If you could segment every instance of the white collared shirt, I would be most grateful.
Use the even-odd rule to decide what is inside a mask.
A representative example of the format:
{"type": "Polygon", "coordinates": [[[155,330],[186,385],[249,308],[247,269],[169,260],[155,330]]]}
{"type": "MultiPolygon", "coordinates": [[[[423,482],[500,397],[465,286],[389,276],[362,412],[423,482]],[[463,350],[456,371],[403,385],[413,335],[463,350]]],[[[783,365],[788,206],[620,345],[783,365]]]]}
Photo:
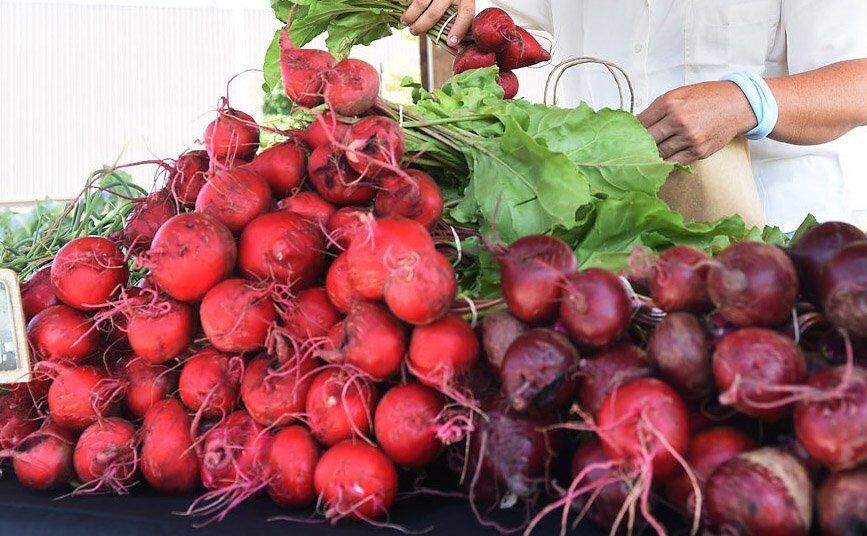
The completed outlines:
{"type": "MultiPolygon", "coordinates": [[[[732,71],[749,71],[769,77],[801,73],[843,60],[867,57],[867,0],[492,0],[512,13],[521,24],[553,34],[555,62],[571,56],[595,56],[620,64],[634,81],[637,112],[647,107],[657,96],[677,87],[717,79],[732,71]]],[[[841,162],[847,157],[838,142],[814,147],[801,147],[767,140],[751,143],[754,172],[768,223],[790,232],[811,212],[821,220],[851,220],[853,208],[867,209],[867,199],[852,199],[847,190],[841,162]]],[[[559,92],[561,104],[574,105],[583,100],[597,108],[618,106],[617,88],[604,68],[583,66],[571,70],[564,78],[559,92]]],[[[867,179],[862,169],[861,180],[867,179]]]]}

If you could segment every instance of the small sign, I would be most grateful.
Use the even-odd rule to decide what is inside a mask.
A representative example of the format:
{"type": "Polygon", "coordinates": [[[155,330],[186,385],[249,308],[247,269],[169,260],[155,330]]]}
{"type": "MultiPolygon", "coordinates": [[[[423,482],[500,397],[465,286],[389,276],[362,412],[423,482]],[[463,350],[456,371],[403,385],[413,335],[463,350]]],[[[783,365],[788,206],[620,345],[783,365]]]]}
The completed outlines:
{"type": "Polygon", "coordinates": [[[0,385],[5,384],[25,383],[30,381],[30,356],[26,333],[26,324],[16,272],[0,268],[0,385]]]}

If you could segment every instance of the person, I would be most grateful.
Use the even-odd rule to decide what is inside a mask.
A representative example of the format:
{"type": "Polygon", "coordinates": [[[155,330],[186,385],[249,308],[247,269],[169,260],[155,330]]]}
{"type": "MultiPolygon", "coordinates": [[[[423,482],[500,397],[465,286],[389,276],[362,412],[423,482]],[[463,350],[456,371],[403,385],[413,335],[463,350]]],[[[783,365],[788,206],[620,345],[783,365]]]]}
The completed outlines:
{"type": "MultiPolygon", "coordinates": [[[[849,220],[852,214],[841,164],[841,146],[832,142],[859,126],[867,125],[867,0],[517,0],[493,0],[525,27],[549,32],[554,37],[554,51],[559,57],[594,56],[622,65],[634,82],[636,115],[657,142],[662,157],[685,164],[710,157],[740,135],[749,138],[753,173],[767,222],[792,232],[809,212],[821,220],[849,220]]],[[[459,7],[448,41],[457,46],[471,28],[474,11],[482,6],[473,0],[413,0],[402,19],[416,35],[428,30],[452,4],[459,7]]],[[[583,99],[595,107],[617,107],[616,87],[603,69],[579,69],[569,73],[560,92],[574,104],[583,99]]]]}

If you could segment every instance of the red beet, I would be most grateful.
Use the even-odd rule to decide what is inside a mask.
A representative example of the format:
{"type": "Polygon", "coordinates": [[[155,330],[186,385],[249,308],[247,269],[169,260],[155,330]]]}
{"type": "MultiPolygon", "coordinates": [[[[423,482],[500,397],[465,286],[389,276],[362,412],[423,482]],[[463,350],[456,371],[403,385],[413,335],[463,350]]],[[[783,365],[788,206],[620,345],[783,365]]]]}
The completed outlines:
{"type": "Polygon", "coordinates": [[[138,458],[137,454],[138,442],[136,438],[137,428],[131,422],[118,418],[107,418],[96,422],[89,426],[81,435],[74,450],[73,463],[78,478],[85,486],[78,491],[95,493],[106,487],[119,494],[127,494],[138,470],[138,458]]]}
{"type": "Polygon", "coordinates": [[[326,276],[326,289],[330,300],[338,310],[344,313],[348,313],[355,302],[361,299],[360,295],[356,292],[349,280],[348,270],[349,270],[347,253],[343,253],[336,258],[329,269],[326,276]]]}
{"type": "Polygon", "coordinates": [[[345,251],[350,245],[353,238],[364,228],[368,213],[366,210],[352,207],[344,207],[333,213],[328,219],[326,227],[329,246],[335,246],[341,251],[345,251]]]}
{"type": "Polygon", "coordinates": [[[308,171],[310,182],[320,196],[327,201],[336,205],[344,206],[348,205],[361,206],[368,204],[372,201],[376,194],[373,184],[358,174],[347,162],[347,157],[337,152],[331,144],[324,144],[317,148],[311,155],[308,165],[308,171]]]}
{"type": "Polygon", "coordinates": [[[374,419],[374,427],[377,440],[380,446],[396,464],[407,467],[422,468],[432,463],[441,453],[443,446],[436,433],[438,417],[445,406],[445,399],[440,393],[417,383],[394,386],[387,391],[378,404],[374,419]]]}
{"type": "Polygon", "coordinates": [[[46,265],[38,270],[22,283],[20,288],[22,305],[24,311],[25,317],[28,321],[41,311],[55,305],[59,305],[62,303],[55,294],[50,279],[51,265],[46,265]]]}
{"type": "Polygon", "coordinates": [[[335,206],[324,199],[315,192],[308,192],[304,191],[298,193],[291,197],[281,200],[276,207],[280,210],[296,213],[315,224],[321,228],[325,226],[330,218],[337,210],[335,206]]]}
{"type": "Polygon", "coordinates": [[[122,245],[133,251],[142,251],[148,249],[156,233],[163,224],[178,213],[178,208],[174,199],[168,190],[157,190],[136,203],[135,207],[127,218],[124,229],[119,235],[119,240],[122,245]]]}
{"type": "Polygon", "coordinates": [[[438,320],[447,314],[453,303],[458,290],[457,279],[454,268],[447,258],[435,250],[431,250],[419,254],[406,257],[398,262],[389,275],[384,288],[384,300],[393,314],[403,321],[415,325],[426,325],[438,320]]]}
{"type": "Polygon", "coordinates": [[[325,74],[326,81],[324,91],[325,101],[333,112],[348,117],[364,114],[373,107],[379,94],[380,88],[380,75],[370,64],[358,59],[349,58],[341,61],[332,69],[325,74]]]}
{"type": "Polygon", "coordinates": [[[290,303],[279,312],[284,328],[293,336],[299,340],[307,340],[325,336],[343,317],[342,313],[330,302],[326,289],[322,287],[314,287],[300,292],[290,303]]]}
{"type": "Polygon", "coordinates": [[[251,417],[258,423],[264,426],[281,426],[291,423],[303,413],[306,395],[314,377],[313,372],[318,364],[314,359],[298,356],[285,363],[280,363],[277,359],[264,356],[252,360],[247,366],[241,388],[241,396],[245,406],[251,417]]]}
{"type": "Polygon", "coordinates": [[[501,69],[510,70],[514,70],[539,64],[550,60],[551,56],[549,52],[543,48],[536,38],[522,27],[517,26],[507,45],[497,56],[497,62],[501,69]]]}
{"type": "Polygon", "coordinates": [[[207,151],[196,150],[185,153],[179,157],[175,165],[175,172],[169,183],[168,189],[177,201],[183,205],[190,207],[194,206],[201,188],[205,185],[210,166],[210,161],[207,151]]]}
{"type": "Polygon", "coordinates": [[[805,296],[814,301],[819,300],[818,289],[822,274],[822,269],[835,253],[850,243],[867,240],[867,233],[850,224],[841,222],[825,222],[812,227],[789,246],[789,255],[792,259],[797,269],[802,291],[805,296]]]}
{"type": "Polygon", "coordinates": [[[533,329],[519,336],[511,345],[505,355],[500,372],[503,393],[508,399],[514,410],[521,412],[547,412],[559,409],[571,402],[576,386],[575,374],[578,367],[578,352],[565,336],[552,330],[542,329],[533,329]]]}
{"type": "Polygon", "coordinates": [[[353,376],[344,369],[328,368],[316,375],[307,393],[305,408],[312,435],[323,445],[330,446],[350,438],[368,435],[372,428],[373,417],[378,398],[376,391],[369,382],[360,376],[353,376]]]}
{"type": "Polygon", "coordinates": [[[243,372],[240,359],[222,353],[211,347],[206,347],[186,360],[179,376],[179,395],[185,406],[195,412],[200,412],[204,418],[221,419],[229,414],[237,402],[241,385],[243,372]]]}
{"type": "Polygon", "coordinates": [[[309,147],[314,150],[320,146],[332,142],[330,140],[343,141],[349,126],[341,121],[330,112],[324,112],[316,115],[316,117],[301,134],[300,136],[309,147]]]}
{"type": "Polygon", "coordinates": [[[469,374],[478,360],[480,348],[478,340],[471,326],[459,316],[450,315],[428,325],[415,327],[411,337],[408,357],[411,372],[424,384],[449,394],[460,380],[469,374]]]}
{"type": "Polygon", "coordinates": [[[573,482],[576,488],[606,482],[598,488],[598,494],[592,499],[584,499],[580,501],[578,506],[586,507],[589,502],[587,516],[592,522],[601,527],[607,528],[613,526],[617,521],[618,515],[626,501],[630,491],[629,485],[615,468],[605,468],[605,464],[612,463],[611,459],[605,452],[600,441],[595,438],[590,438],[581,444],[575,452],[571,464],[571,474],[573,479],[581,475],[582,477],[577,483],[573,482]]]}
{"type": "Polygon", "coordinates": [[[867,241],[861,241],[849,245],[841,249],[826,263],[821,281],[820,290],[821,302],[826,316],[833,323],[859,337],[867,337],[867,241]]]}
{"type": "Polygon", "coordinates": [[[826,536],[855,536],[867,532],[867,468],[848,472],[832,473],[825,481],[820,488],[817,497],[818,519],[822,534],[826,536]]]}
{"type": "Polygon", "coordinates": [[[650,359],[660,370],[663,377],[685,397],[692,400],[698,400],[712,393],[715,387],[712,368],[711,347],[709,337],[698,319],[689,313],[672,313],[660,322],[651,335],[647,348],[650,359]]]}
{"type": "Polygon", "coordinates": [[[196,201],[196,211],[212,216],[222,223],[233,233],[238,234],[252,221],[269,210],[273,200],[270,186],[261,176],[246,167],[218,171],[210,177],[206,185],[202,188],[196,201]]]}
{"type": "Polygon", "coordinates": [[[481,322],[481,340],[485,356],[488,362],[498,374],[501,367],[507,351],[513,342],[525,332],[530,329],[528,325],[515,317],[508,311],[499,311],[486,315],[481,322]]]}
{"type": "Polygon", "coordinates": [[[96,353],[99,347],[100,339],[99,333],[91,319],[80,312],[65,305],[55,305],[45,309],[32,318],[27,326],[27,332],[28,340],[39,357],[53,361],[68,361],[72,363],[81,363],[96,353]]]}
{"type": "Polygon", "coordinates": [[[154,489],[163,494],[180,494],[190,492],[197,488],[200,482],[198,460],[193,449],[193,442],[190,431],[192,422],[183,405],[178,400],[168,399],[153,406],[146,415],[142,426],[141,437],[141,468],[143,477],[154,489]]]}
{"type": "Polygon", "coordinates": [[[349,364],[378,381],[386,380],[399,372],[407,349],[407,337],[403,325],[381,305],[373,302],[359,301],[352,306],[346,318],[331,329],[328,337],[328,341],[321,353],[322,358],[332,363],[349,364]]]}
{"type": "Polygon", "coordinates": [[[503,51],[509,44],[516,30],[515,22],[507,12],[498,8],[486,8],[477,14],[472,25],[472,36],[477,46],[482,50],[495,53],[503,51]]]}
{"type": "Polygon", "coordinates": [[[157,298],[153,301],[142,296],[127,312],[126,329],[129,345],[138,356],[152,364],[164,363],[181,355],[193,341],[197,326],[195,312],[190,305],[167,297],[157,298]]]}
{"type": "Polygon", "coordinates": [[[631,320],[632,309],[629,297],[620,279],[612,273],[602,269],[589,269],[571,275],[567,278],[560,307],[560,319],[567,329],[572,340],[579,345],[598,347],[606,346],[618,340],[625,334],[631,320]]]}
{"type": "Polygon", "coordinates": [[[381,216],[402,217],[415,220],[430,229],[439,221],[443,210],[443,201],[441,192],[437,184],[432,177],[425,172],[413,169],[405,170],[409,177],[399,176],[392,176],[386,177],[380,181],[382,188],[376,197],[375,204],[376,215],[381,216]]]}
{"type": "Polygon", "coordinates": [[[314,477],[314,485],[321,502],[326,505],[325,517],[335,521],[347,517],[351,519],[371,520],[384,516],[395,500],[398,488],[397,471],[387,456],[378,449],[365,443],[355,443],[347,441],[330,448],[323,454],[316,466],[314,477]]]}
{"type": "Polygon", "coordinates": [[[13,458],[13,468],[17,479],[20,484],[32,490],[45,491],[59,488],[74,479],[73,454],[75,443],[75,435],[54,424],[46,424],[39,430],[31,434],[19,443],[12,454],[13,458]]]}
{"type": "Polygon", "coordinates": [[[280,59],[282,78],[286,94],[297,105],[310,108],[318,106],[324,102],[322,94],[325,84],[325,74],[334,67],[336,62],[332,55],[326,51],[296,48],[292,44],[287,31],[283,30],[279,43],[281,52],[280,59]]]}
{"type": "Polygon", "coordinates": [[[290,426],[276,433],[270,445],[267,456],[267,462],[269,474],[268,493],[272,500],[281,507],[293,509],[307,507],[313,504],[317,498],[314,488],[314,472],[320,456],[320,449],[307,430],[299,426],[290,426]]]}
{"type": "Polygon", "coordinates": [[[56,296],[64,303],[74,308],[87,311],[97,309],[103,306],[123,287],[127,285],[129,276],[127,262],[122,252],[115,243],[105,238],[96,236],[89,236],[72,240],[62,247],[57,253],[52,263],[51,280],[56,296]]]}
{"type": "Polygon", "coordinates": [[[653,301],[661,308],[669,312],[679,311],[700,312],[708,308],[710,304],[707,287],[707,277],[709,270],[709,257],[703,252],[688,246],[675,246],[662,252],[653,267],[649,286],[653,301]]]}
{"type": "Polygon", "coordinates": [[[269,332],[276,319],[276,309],[267,289],[257,288],[243,279],[228,279],[216,285],[205,295],[199,311],[202,328],[210,343],[219,350],[226,352],[251,352],[263,348],[269,332]]]}
{"type": "Polygon", "coordinates": [[[346,134],[345,143],[347,147],[345,158],[347,162],[357,173],[366,178],[380,178],[387,174],[393,174],[401,165],[405,151],[405,141],[403,131],[396,121],[384,117],[373,116],[362,119],[350,127],[346,134]]]}
{"type": "Polygon", "coordinates": [[[271,188],[273,197],[278,199],[289,196],[301,186],[305,178],[307,155],[299,145],[292,141],[288,141],[273,145],[255,157],[251,163],[247,166],[265,180],[271,188]]]}
{"type": "Polygon", "coordinates": [[[637,347],[629,344],[622,344],[602,351],[593,356],[581,360],[579,367],[578,380],[578,400],[583,409],[595,414],[599,411],[604,400],[611,391],[636,379],[653,375],[654,370],[644,351],[637,347]]]}
{"type": "Polygon", "coordinates": [[[514,99],[518,95],[520,88],[520,83],[516,74],[512,71],[503,70],[498,74],[497,83],[504,89],[504,100],[514,99]]]}
{"type": "Polygon", "coordinates": [[[487,52],[474,45],[470,45],[463,48],[455,57],[452,68],[455,74],[459,74],[472,69],[476,69],[490,67],[497,64],[497,55],[493,52],[487,52]]]}
{"type": "Polygon", "coordinates": [[[48,409],[52,418],[59,426],[74,432],[81,432],[96,421],[116,414],[119,408],[114,396],[116,383],[101,370],[90,366],[79,366],[61,370],[51,385],[48,394],[48,409]]]}
{"type": "Polygon", "coordinates": [[[230,167],[252,160],[259,147],[259,129],[253,118],[249,115],[241,111],[230,108],[220,112],[219,117],[209,124],[205,132],[205,145],[209,156],[222,165],[230,167]]]}
{"type": "Polygon", "coordinates": [[[137,418],[143,418],[150,409],[171,396],[176,391],[178,380],[178,373],[163,365],[154,365],[139,357],[135,357],[122,363],[119,373],[125,384],[125,404],[130,413],[137,418]]]}

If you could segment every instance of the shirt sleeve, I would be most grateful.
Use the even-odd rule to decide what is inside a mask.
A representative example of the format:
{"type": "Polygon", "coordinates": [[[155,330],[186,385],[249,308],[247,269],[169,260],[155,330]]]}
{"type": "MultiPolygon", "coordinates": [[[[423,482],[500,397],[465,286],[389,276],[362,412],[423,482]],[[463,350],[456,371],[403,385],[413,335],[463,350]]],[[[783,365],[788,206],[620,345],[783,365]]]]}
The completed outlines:
{"type": "Polygon", "coordinates": [[[532,30],[540,30],[548,32],[552,31],[550,0],[488,0],[480,2],[480,8],[493,7],[499,7],[509,12],[518,24],[532,30]]]}
{"type": "Polygon", "coordinates": [[[782,0],[782,21],[786,32],[787,60],[790,74],[796,74],[820,68],[836,62],[867,57],[867,0],[782,0]]]}

